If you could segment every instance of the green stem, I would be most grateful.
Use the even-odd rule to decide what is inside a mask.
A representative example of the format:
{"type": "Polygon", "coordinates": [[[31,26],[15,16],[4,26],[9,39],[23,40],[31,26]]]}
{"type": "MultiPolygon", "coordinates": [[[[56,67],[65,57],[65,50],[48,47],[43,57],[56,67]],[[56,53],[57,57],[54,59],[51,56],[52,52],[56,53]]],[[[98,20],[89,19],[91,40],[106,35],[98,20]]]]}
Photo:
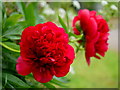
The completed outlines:
{"type": "Polygon", "coordinates": [[[1,42],[0,41],[0,45],[12,51],[17,52],[21,52],[18,50],[16,50],[8,46],[1,42]]]}
{"type": "Polygon", "coordinates": [[[73,40],[70,40],[70,42],[75,42],[81,40],[82,40],[83,34],[79,35],[79,37],[73,40]]]}
{"type": "Polygon", "coordinates": [[[81,39],[82,38],[77,38],[79,39],[70,40],[70,42],[75,42],[81,39]]]}

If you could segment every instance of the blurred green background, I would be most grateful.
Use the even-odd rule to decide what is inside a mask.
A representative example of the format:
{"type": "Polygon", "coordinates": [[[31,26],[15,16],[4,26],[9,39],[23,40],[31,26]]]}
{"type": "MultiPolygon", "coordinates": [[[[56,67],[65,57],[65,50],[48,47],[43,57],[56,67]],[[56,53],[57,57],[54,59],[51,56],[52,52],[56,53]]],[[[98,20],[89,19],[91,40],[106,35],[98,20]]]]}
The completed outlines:
{"type": "MultiPolygon", "coordinates": [[[[104,1],[97,3],[99,2],[80,2],[75,1],[71,2],[32,2],[32,4],[29,2],[24,2],[26,6],[31,6],[28,8],[21,8],[20,3],[12,2],[7,2],[3,3],[3,7],[6,12],[6,17],[8,18],[13,15],[16,14],[21,14],[25,13],[21,11],[21,9],[26,10],[26,17],[22,16],[23,15],[19,16],[19,21],[23,22],[19,24],[24,26],[25,27],[19,28],[18,26],[18,29],[21,29],[20,32],[26,27],[32,25],[49,21],[55,22],[57,25],[61,26],[58,19],[58,16],[59,14],[64,21],[69,27],[69,30],[72,31],[72,27],[71,27],[74,16],[76,16],[79,9],[84,9],[95,10],[105,18],[109,24],[110,28],[109,44],[109,49],[105,57],[102,57],[102,59],[98,60],[96,58],[92,58],[90,67],[88,66],[85,60],[84,53],[84,51],[79,51],[76,55],[76,60],[75,58],[73,65],[72,63],[72,68],[71,70],[66,77],[70,80],[68,80],[69,82],[63,84],[67,86],[67,88],[117,88],[118,86],[118,35],[117,37],[118,31],[118,3],[116,2],[108,2],[104,1]],[[26,22],[24,22],[25,20],[29,23],[25,26],[24,25],[26,22]],[[67,20],[66,13],[68,14],[68,18],[67,20]],[[37,15],[37,18],[33,16],[37,15]],[[32,13],[36,12],[36,14],[34,14],[32,13]],[[66,21],[69,20],[68,22],[66,21]],[[28,14],[27,12],[28,10],[28,14]]],[[[18,44],[20,37],[20,35],[17,35],[17,37],[10,37],[9,35],[5,38],[3,38],[3,42],[7,41],[6,39],[10,38],[9,42],[14,42],[12,43],[18,44]]],[[[4,36],[4,31],[6,30],[6,26],[4,26],[3,34],[4,36]]],[[[19,55],[19,54],[15,56],[15,58],[16,60],[19,55]]],[[[29,78],[26,79],[29,81],[29,78]]],[[[55,86],[58,87],[62,87],[60,86],[55,86]]]]}
{"type": "Polygon", "coordinates": [[[71,78],[71,82],[67,84],[68,86],[72,88],[77,88],[75,87],[80,88],[117,88],[118,86],[118,53],[112,50],[109,50],[106,54],[106,56],[100,60],[96,60],[94,57],[91,61],[91,65],[89,66],[87,66],[85,59],[85,57],[83,57],[83,53],[79,52],[78,54],[77,52],[76,59],[75,58],[74,63],[72,65],[75,71],[75,73],[71,76],[72,75],[68,75],[69,78],[71,78]]]}

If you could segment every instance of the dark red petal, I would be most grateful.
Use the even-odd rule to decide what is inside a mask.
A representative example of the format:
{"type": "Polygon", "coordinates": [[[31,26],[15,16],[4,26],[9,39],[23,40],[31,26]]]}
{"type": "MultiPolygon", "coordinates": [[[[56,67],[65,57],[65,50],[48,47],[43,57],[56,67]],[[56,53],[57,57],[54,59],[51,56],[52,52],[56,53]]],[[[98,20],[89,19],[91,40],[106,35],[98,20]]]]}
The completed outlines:
{"type": "Polygon", "coordinates": [[[98,31],[103,33],[107,33],[109,30],[109,28],[107,22],[103,19],[97,19],[98,27],[98,31]]]}
{"type": "Polygon", "coordinates": [[[43,24],[45,25],[43,26],[46,26],[50,28],[51,30],[56,31],[58,30],[58,27],[56,26],[57,25],[52,22],[47,22],[43,24]],[[57,30],[54,30],[55,29],[57,30]]]}
{"type": "Polygon", "coordinates": [[[100,59],[100,57],[96,55],[93,57],[97,57],[95,58],[100,59]]]}
{"type": "Polygon", "coordinates": [[[29,48],[25,48],[23,47],[25,46],[21,47],[22,48],[21,51],[21,56],[22,56],[24,60],[29,61],[29,59],[35,59],[36,57],[34,53],[33,54],[33,50],[32,52],[29,48]]]}
{"type": "Polygon", "coordinates": [[[20,53],[23,59],[25,60],[31,58],[36,58],[35,53],[34,55],[33,51],[35,47],[34,46],[34,42],[37,41],[35,40],[39,38],[40,34],[38,30],[35,28],[37,27],[31,26],[27,28],[22,32],[21,42],[20,43],[20,47],[21,53],[20,53]]]}
{"type": "Polygon", "coordinates": [[[71,60],[73,60],[75,57],[74,48],[72,46],[68,45],[67,46],[67,57],[71,60]]]}
{"type": "Polygon", "coordinates": [[[26,28],[25,28],[23,32],[22,33],[21,41],[24,42],[24,43],[29,45],[30,41],[34,41],[32,39],[33,34],[35,37],[37,35],[38,37],[37,33],[38,35],[38,32],[34,26],[30,26],[26,28]]]}
{"type": "Polygon", "coordinates": [[[75,27],[76,22],[80,19],[79,18],[78,16],[75,16],[73,20],[72,26],[75,27]]]}
{"type": "Polygon", "coordinates": [[[74,34],[79,35],[80,35],[80,32],[76,29],[78,28],[73,28],[74,32],[74,34]]]}
{"type": "Polygon", "coordinates": [[[85,9],[82,10],[82,12],[81,10],[79,14],[80,18],[80,22],[83,23],[84,21],[84,23],[88,22],[89,18],[90,18],[90,14],[89,10],[85,9]]]}
{"type": "Polygon", "coordinates": [[[106,51],[108,50],[108,44],[103,42],[101,43],[99,43],[96,47],[96,52],[98,53],[102,56],[104,56],[106,51]]]}
{"type": "Polygon", "coordinates": [[[102,19],[104,18],[100,15],[98,15],[97,14],[96,19],[102,19]]]}
{"type": "Polygon", "coordinates": [[[90,64],[90,57],[88,56],[86,56],[86,60],[89,67],[90,64]]]}
{"type": "Polygon", "coordinates": [[[109,33],[100,33],[100,37],[99,40],[103,40],[101,41],[106,40],[107,40],[109,35],[109,33]]]}
{"type": "Polygon", "coordinates": [[[82,9],[78,11],[78,16],[80,19],[80,15],[83,10],[82,9]]]}
{"type": "Polygon", "coordinates": [[[71,65],[67,64],[63,66],[54,66],[55,74],[56,77],[63,77],[64,76],[69,72],[70,66],[71,65]]]}
{"type": "Polygon", "coordinates": [[[17,59],[16,69],[18,73],[18,74],[23,75],[27,75],[31,73],[32,65],[24,61],[21,56],[17,59]]]}
{"type": "Polygon", "coordinates": [[[49,69],[50,68],[41,67],[39,68],[37,68],[32,71],[33,74],[36,81],[37,80],[39,82],[44,83],[48,82],[53,78],[53,74],[52,73],[49,69]]]}
{"type": "Polygon", "coordinates": [[[104,57],[105,56],[105,52],[104,51],[102,52],[98,51],[99,54],[104,57]]]}
{"type": "Polygon", "coordinates": [[[95,35],[97,32],[97,23],[94,18],[90,18],[87,25],[87,29],[85,31],[86,34],[90,36],[95,36],[95,35]]]}
{"type": "Polygon", "coordinates": [[[92,36],[86,35],[85,39],[86,37],[86,41],[87,43],[91,43],[92,42],[93,43],[94,41],[94,43],[98,41],[100,36],[100,33],[98,31],[96,34],[92,36]]]}
{"type": "Polygon", "coordinates": [[[91,57],[95,55],[95,48],[94,43],[90,42],[91,43],[86,43],[85,50],[86,50],[85,53],[86,51],[86,56],[89,57],[91,57]]]}
{"type": "Polygon", "coordinates": [[[90,15],[93,16],[97,15],[96,14],[96,11],[90,11],[90,15]]]}
{"type": "Polygon", "coordinates": [[[38,31],[41,32],[41,30],[43,26],[43,24],[38,24],[35,26],[38,31]]]}
{"type": "Polygon", "coordinates": [[[61,40],[63,43],[65,41],[67,44],[69,41],[68,34],[66,34],[64,29],[60,27],[59,27],[57,32],[56,30],[56,38],[60,38],[58,39],[61,40]]]}

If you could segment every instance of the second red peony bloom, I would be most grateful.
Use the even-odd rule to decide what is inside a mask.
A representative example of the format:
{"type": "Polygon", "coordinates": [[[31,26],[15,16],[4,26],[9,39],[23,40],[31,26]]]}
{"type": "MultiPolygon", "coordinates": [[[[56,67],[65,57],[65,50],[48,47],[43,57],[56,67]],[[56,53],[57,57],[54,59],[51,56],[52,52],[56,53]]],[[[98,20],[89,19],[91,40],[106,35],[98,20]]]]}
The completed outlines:
{"type": "Polygon", "coordinates": [[[96,11],[90,11],[87,9],[82,9],[84,10],[80,10],[78,13],[78,16],[75,17],[73,21],[73,28],[74,32],[76,35],[80,35],[83,34],[83,37],[81,41],[80,42],[81,46],[82,44],[85,49],[85,54],[86,60],[89,66],[90,62],[90,58],[92,57],[95,57],[99,59],[101,58],[97,55],[97,53],[101,55],[102,56],[104,56],[106,51],[108,50],[108,44],[107,42],[109,33],[108,32],[109,30],[107,22],[105,21],[101,15],[96,15],[96,11]],[[78,27],[80,28],[77,28],[78,27]]]}

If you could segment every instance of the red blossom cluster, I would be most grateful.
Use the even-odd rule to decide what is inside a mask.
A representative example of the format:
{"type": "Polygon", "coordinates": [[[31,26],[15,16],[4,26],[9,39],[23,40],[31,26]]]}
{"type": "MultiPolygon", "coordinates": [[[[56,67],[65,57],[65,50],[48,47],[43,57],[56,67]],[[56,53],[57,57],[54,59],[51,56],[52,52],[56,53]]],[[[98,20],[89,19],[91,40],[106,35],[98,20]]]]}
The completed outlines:
{"type": "Polygon", "coordinates": [[[26,28],[22,33],[22,35],[20,45],[20,51],[21,56],[18,58],[16,66],[16,69],[19,74],[24,76],[29,74],[32,72],[34,76],[34,78],[38,81],[42,83],[45,83],[51,80],[54,75],[57,77],[62,77],[66,75],[69,71],[70,65],[70,63],[71,65],[75,57],[74,54],[74,49],[68,44],[69,40],[68,38],[68,34],[66,34],[63,28],[57,27],[54,23],[50,22],[46,22],[48,23],[40,24],[39,24],[35,26],[31,26],[26,28]]]}
{"type": "MultiPolygon", "coordinates": [[[[63,77],[64,76],[69,72],[70,66],[72,64],[75,57],[75,53],[73,47],[68,44],[69,43],[69,39],[68,34],[66,34],[64,29],[60,27],[57,27],[54,23],[50,22],[47,22],[43,24],[38,24],[35,26],[30,26],[24,29],[24,30],[22,33],[20,45],[20,56],[17,60],[16,69],[19,74],[24,76],[29,74],[32,73],[34,77],[38,82],[45,83],[49,81],[53,78],[53,76],[59,77],[63,77]]],[[[90,11],[86,9],[85,9],[78,11],[78,16],[75,17],[73,21],[73,26],[74,34],[78,35],[82,35],[82,37],[80,41],[78,41],[85,49],[85,54],[88,65],[90,64],[90,58],[93,57],[100,59],[100,58],[97,54],[97,53],[101,55],[102,56],[104,56],[108,48],[108,44],[107,42],[109,33],[108,32],[109,30],[107,22],[104,20],[102,16],[98,15],[96,15],[96,11],[90,11]]]]}
{"type": "Polygon", "coordinates": [[[99,59],[101,58],[95,54],[97,54],[97,53],[101,55],[102,56],[104,56],[106,51],[108,50],[108,44],[107,42],[109,33],[108,32],[109,30],[107,22],[105,21],[101,15],[96,15],[96,11],[90,11],[86,9],[82,9],[84,10],[80,10],[78,13],[78,16],[75,17],[73,21],[73,29],[75,34],[78,35],[83,34],[83,38],[84,36],[83,40],[80,41],[81,44],[83,41],[85,49],[85,54],[88,65],[90,64],[90,57],[95,57],[99,59]],[[76,22],[79,26],[80,28],[79,30],[76,26],[76,22]]]}

